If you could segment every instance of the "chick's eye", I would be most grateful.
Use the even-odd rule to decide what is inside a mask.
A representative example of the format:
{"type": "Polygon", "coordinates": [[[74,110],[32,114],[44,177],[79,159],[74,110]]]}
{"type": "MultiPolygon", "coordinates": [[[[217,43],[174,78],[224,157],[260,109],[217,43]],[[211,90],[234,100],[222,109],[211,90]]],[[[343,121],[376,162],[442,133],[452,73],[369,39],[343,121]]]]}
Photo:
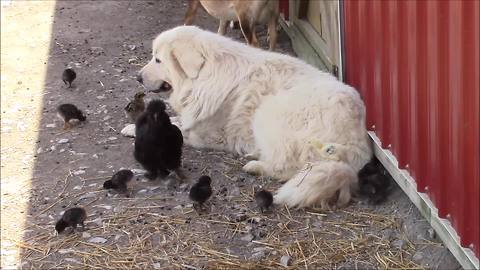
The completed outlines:
{"type": "Polygon", "coordinates": [[[155,58],[155,62],[158,63],[162,62],[157,58],[155,58]]]}

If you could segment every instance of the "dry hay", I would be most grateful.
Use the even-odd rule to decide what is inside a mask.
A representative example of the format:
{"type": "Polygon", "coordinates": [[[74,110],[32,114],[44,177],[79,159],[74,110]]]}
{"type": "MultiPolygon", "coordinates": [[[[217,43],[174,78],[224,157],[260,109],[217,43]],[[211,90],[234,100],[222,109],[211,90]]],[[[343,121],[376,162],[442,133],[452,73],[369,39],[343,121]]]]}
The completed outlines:
{"type": "MultiPolygon", "coordinates": [[[[87,223],[87,233],[92,236],[102,237],[109,240],[104,244],[87,242],[90,236],[83,237],[81,232],[58,236],[53,236],[52,225],[35,225],[37,234],[31,236],[16,245],[23,248],[22,260],[25,266],[35,269],[136,269],[154,268],[159,269],[281,269],[280,259],[284,254],[293,258],[290,268],[319,269],[332,269],[343,265],[344,267],[413,269],[422,267],[408,259],[414,252],[414,245],[408,242],[403,249],[392,247],[390,240],[371,233],[372,229],[378,231],[386,229],[399,229],[398,221],[392,216],[376,214],[352,208],[335,212],[322,212],[315,209],[295,210],[278,207],[262,216],[255,210],[247,210],[243,215],[233,216],[226,213],[225,208],[211,206],[211,213],[197,214],[189,205],[168,216],[161,213],[164,206],[158,205],[128,207],[119,213],[102,216],[100,224],[96,221],[87,223]],[[250,233],[256,238],[248,242],[240,239],[250,233]],[[251,257],[255,253],[260,254],[258,258],[251,257]]],[[[248,205],[252,194],[242,193],[234,199],[238,203],[248,205]]]]}

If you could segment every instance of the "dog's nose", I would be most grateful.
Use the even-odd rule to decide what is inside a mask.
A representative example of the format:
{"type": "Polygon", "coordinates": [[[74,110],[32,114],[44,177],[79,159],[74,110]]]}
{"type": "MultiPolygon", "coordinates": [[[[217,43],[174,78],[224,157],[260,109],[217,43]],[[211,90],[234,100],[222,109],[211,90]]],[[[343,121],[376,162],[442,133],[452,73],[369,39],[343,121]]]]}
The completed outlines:
{"type": "Polygon", "coordinates": [[[139,83],[143,84],[143,76],[142,78],[141,74],[138,74],[136,79],[139,83]]]}

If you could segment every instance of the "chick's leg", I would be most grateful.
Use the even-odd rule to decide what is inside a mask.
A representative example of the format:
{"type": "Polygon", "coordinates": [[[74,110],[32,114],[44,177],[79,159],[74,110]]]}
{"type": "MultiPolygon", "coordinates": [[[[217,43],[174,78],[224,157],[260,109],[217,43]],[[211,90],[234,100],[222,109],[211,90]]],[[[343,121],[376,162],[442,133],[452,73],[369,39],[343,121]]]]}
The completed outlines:
{"type": "Polygon", "coordinates": [[[166,169],[161,168],[160,170],[159,168],[157,175],[161,178],[166,178],[170,173],[171,172],[166,169]]]}
{"type": "Polygon", "coordinates": [[[70,130],[68,129],[72,128],[72,126],[70,122],[69,121],[65,121],[64,124],[64,130],[70,130]]]}
{"type": "Polygon", "coordinates": [[[75,223],[73,223],[71,227],[72,227],[72,229],[71,233],[75,232],[77,227],[77,224],[75,223]]]}
{"type": "Polygon", "coordinates": [[[156,172],[152,171],[147,171],[144,175],[147,179],[151,180],[155,180],[157,178],[158,174],[156,172]]]}
{"type": "Polygon", "coordinates": [[[180,180],[183,180],[187,178],[185,174],[181,168],[179,168],[175,170],[176,175],[177,175],[180,180]]]}

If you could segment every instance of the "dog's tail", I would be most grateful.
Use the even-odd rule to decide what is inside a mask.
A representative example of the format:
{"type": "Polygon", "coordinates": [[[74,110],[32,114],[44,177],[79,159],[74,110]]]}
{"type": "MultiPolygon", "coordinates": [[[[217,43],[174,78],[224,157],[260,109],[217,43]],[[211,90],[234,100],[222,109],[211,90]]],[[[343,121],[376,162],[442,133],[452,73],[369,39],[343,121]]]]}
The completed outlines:
{"type": "Polygon", "coordinates": [[[325,160],[308,164],[299,172],[279,189],[274,199],[276,204],[285,204],[290,207],[309,207],[318,206],[324,209],[328,209],[347,206],[351,198],[351,188],[357,181],[357,176],[354,170],[348,164],[341,161],[325,160]]]}

